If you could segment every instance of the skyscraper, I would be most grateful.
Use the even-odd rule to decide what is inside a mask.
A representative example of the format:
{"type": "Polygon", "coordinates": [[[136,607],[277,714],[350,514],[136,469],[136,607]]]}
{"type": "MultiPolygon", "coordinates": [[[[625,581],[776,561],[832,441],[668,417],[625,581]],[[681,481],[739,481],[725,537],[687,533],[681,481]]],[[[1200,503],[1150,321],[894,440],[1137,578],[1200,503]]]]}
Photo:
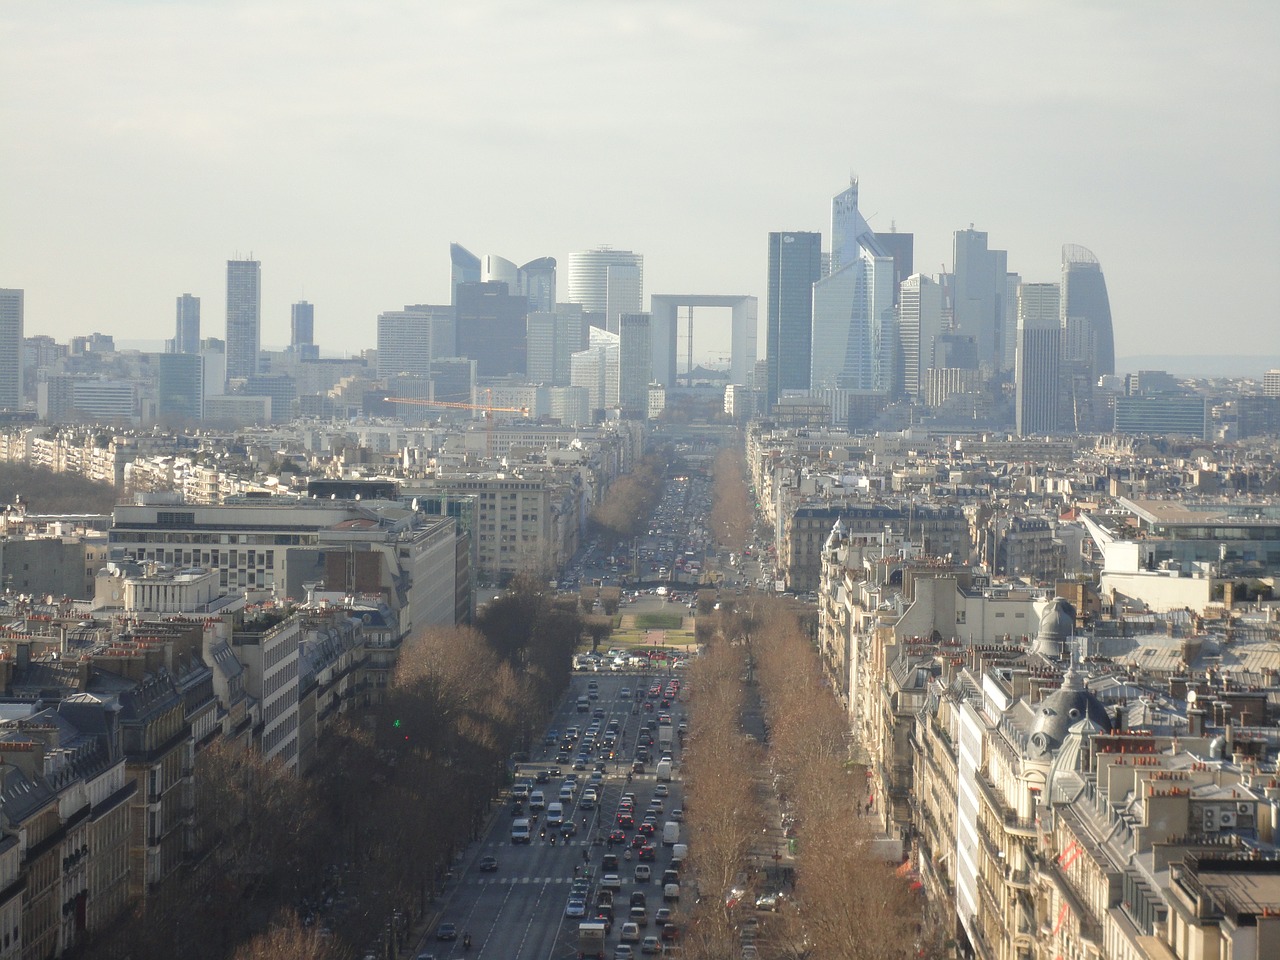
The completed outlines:
{"type": "Polygon", "coordinates": [[[927,371],[934,366],[934,343],[942,333],[942,290],[939,284],[927,276],[916,274],[902,280],[899,303],[899,334],[902,347],[903,390],[910,398],[919,399],[923,397],[927,371]]]}
{"type": "Polygon", "coordinates": [[[294,303],[291,307],[291,344],[295,349],[305,345],[314,345],[314,305],[304,300],[294,303]]]}
{"type": "Polygon", "coordinates": [[[1057,283],[1022,283],[1018,289],[1018,310],[1015,382],[1015,411],[1016,431],[1019,437],[1051,433],[1059,429],[1058,412],[1061,388],[1060,363],[1061,330],[1059,321],[1060,303],[1060,289],[1057,283]]]}
{"type": "Polygon", "coordinates": [[[518,294],[512,294],[504,282],[462,283],[456,289],[456,343],[457,355],[477,360],[477,375],[481,377],[500,377],[514,374],[523,377],[527,370],[527,300],[518,294]]]}
{"type": "Polygon", "coordinates": [[[652,359],[651,336],[651,319],[648,313],[620,315],[619,323],[619,406],[624,413],[644,419],[647,415],[648,405],[648,389],[651,378],[652,359]]]}
{"type": "Polygon", "coordinates": [[[529,299],[529,311],[553,312],[556,308],[557,261],[552,257],[542,257],[523,264],[518,271],[520,292],[529,299]]]}
{"type": "Polygon", "coordinates": [[[257,374],[261,342],[260,319],[261,307],[260,262],[255,260],[232,260],[227,262],[226,333],[227,380],[247,377],[257,374]]]}
{"type": "Polygon", "coordinates": [[[22,365],[24,310],[24,291],[20,289],[0,289],[0,409],[17,410],[21,408],[23,399],[23,376],[22,365]]]}
{"type": "Polygon", "coordinates": [[[1088,375],[1092,380],[1115,373],[1113,328],[1105,279],[1098,261],[1090,250],[1075,244],[1065,244],[1062,249],[1061,326],[1068,331],[1067,360],[1086,363],[1088,375]]]}
{"type": "Polygon", "coordinates": [[[771,408],[784,390],[806,390],[810,387],[813,302],[813,284],[819,279],[821,267],[821,234],[814,232],[770,232],[769,237],[766,319],[766,346],[768,366],[768,382],[766,386],[766,405],[771,408]]]}
{"type": "Polygon", "coordinates": [[[456,305],[456,290],[461,283],[477,283],[481,281],[481,263],[480,258],[456,242],[451,242],[450,247],[451,272],[450,279],[450,303],[456,305]]]}
{"type": "Polygon", "coordinates": [[[988,234],[971,228],[954,233],[953,327],[960,334],[973,337],[977,346],[979,363],[993,372],[1003,368],[1005,328],[1005,311],[1004,304],[1008,254],[1004,250],[988,250],[988,234]]]}
{"type": "Polygon", "coordinates": [[[615,250],[606,246],[569,254],[567,301],[581,304],[584,310],[604,316],[605,328],[616,331],[619,316],[624,313],[633,314],[643,312],[643,256],[628,250],[615,250]]]}
{"type": "Polygon", "coordinates": [[[558,304],[553,312],[533,311],[529,313],[527,323],[527,379],[532,383],[542,383],[553,386],[566,386],[570,385],[571,355],[583,349],[587,342],[586,323],[581,306],[577,304],[558,304]]]}
{"type": "Polygon", "coordinates": [[[516,292],[519,288],[519,268],[514,262],[496,255],[487,254],[484,259],[484,270],[482,278],[484,282],[501,282],[507,284],[509,291],[516,292]]]}
{"type": "Polygon", "coordinates": [[[205,374],[205,359],[198,351],[200,347],[197,343],[195,351],[159,355],[157,386],[158,413],[163,422],[174,425],[180,425],[198,422],[204,418],[205,374]]]}
{"type": "Polygon", "coordinates": [[[176,323],[174,345],[174,353],[190,354],[199,352],[200,334],[200,298],[186,293],[176,299],[176,323]]]}
{"type": "Polygon", "coordinates": [[[404,311],[391,311],[380,314],[377,319],[377,357],[376,374],[379,379],[400,375],[427,378],[431,372],[433,324],[430,314],[424,310],[408,306],[404,311]]]}

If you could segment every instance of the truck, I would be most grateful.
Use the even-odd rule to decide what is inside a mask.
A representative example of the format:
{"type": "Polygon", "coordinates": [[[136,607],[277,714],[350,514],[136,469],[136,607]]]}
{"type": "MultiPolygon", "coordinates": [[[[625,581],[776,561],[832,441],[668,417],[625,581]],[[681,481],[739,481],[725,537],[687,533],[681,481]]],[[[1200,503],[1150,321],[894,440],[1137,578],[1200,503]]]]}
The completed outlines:
{"type": "Polygon", "coordinates": [[[661,752],[670,752],[672,748],[673,729],[669,722],[666,724],[661,724],[658,728],[658,744],[661,752]]]}
{"type": "Polygon", "coordinates": [[[584,960],[589,957],[605,960],[605,926],[603,922],[590,921],[579,923],[579,937],[578,956],[579,960],[584,960]]]}

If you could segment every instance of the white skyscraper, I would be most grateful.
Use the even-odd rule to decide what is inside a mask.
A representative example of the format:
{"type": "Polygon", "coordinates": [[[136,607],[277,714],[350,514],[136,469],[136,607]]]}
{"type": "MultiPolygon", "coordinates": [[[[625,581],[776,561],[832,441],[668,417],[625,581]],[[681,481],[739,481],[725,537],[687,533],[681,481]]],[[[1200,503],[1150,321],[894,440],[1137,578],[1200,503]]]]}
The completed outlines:
{"type": "Polygon", "coordinates": [[[589,345],[587,349],[573,354],[571,360],[571,386],[586,388],[590,397],[590,402],[592,410],[617,407],[620,375],[620,336],[592,326],[589,336],[589,345]]]}
{"type": "Polygon", "coordinates": [[[1039,435],[1055,432],[1059,427],[1060,361],[1061,333],[1060,318],[1060,286],[1055,283],[1022,283],[1018,289],[1018,314],[1015,377],[1015,409],[1016,431],[1019,436],[1039,435]]]}
{"type": "Polygon", "coordinates": [[[377,319],[377,375],[379,379],[399,375],[405,375],[426,378],[430,376],[431,368],[432,318],[428,311],[412,308],[401,311],[391,311],[380,314],[377,319]]]}
{"type": "Polygon", "coordinates": [[[228,379],[246,378],[257,374],[261,345],[261,275],[260,262],[255,260],[235,261],[227,261],[226,330],[226,375],[228,379]]]}
{"type": "Polygon", "coordinates": [[[591,250],[569,254],[567,301],[581,304],[585,311],[601,314],[609,328],[616,331],[617,317],[625,313],[633,314],[643,312],[643,256],[629,251],[601,247],[591,250]]]}
{"type": "Polygon", "coordinates": [[[899,333],[902,351],[903,389],[910,398],[919,399],[925,394],[926,373],[934,363],[933,344],[942,331],[943,298],[941,285],[928,277],[918,273],[902,281],[899,302],[899,333]]]}
{"type": "Polygon", "coordinates": [[[22,361],[24,313],[24,291],[20,289],[0,289],[0,409],[16,410],[21,408],[23,399],[22,361]]]}

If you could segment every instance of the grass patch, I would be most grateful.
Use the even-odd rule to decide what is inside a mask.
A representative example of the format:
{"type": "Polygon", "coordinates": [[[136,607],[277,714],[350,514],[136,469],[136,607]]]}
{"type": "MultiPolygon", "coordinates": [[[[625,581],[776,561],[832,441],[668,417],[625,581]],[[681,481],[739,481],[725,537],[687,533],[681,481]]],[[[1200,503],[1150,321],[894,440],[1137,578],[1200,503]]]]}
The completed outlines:
{"type": "Polygon", "coordinates": [[[635,621],[637,628],[648,630],[652,629],[673,630],[680,630],[683,624],[683,615],[676,613],[644,613],[636,615],[635,621]]]}

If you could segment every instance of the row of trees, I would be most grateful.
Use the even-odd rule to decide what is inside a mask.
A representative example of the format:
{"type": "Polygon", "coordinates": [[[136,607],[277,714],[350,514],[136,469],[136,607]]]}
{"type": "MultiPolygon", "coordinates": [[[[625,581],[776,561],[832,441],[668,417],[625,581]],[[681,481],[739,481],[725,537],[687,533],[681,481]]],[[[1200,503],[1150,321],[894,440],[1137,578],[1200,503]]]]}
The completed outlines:
{"type": "Polygon", "coordinates": [[[724,447],[713,462],[712,480],[713,484],[713,501],[711,513],[711,530],[720,543],[734,550],[740,550],[750,538],[754,522],[754,511],[746,477],[746,467],[742,447],[724,447]]]}
{"type": "Polygon", "coordinates": [[[631,472],[614,480],[600,504],[592,510],[590,518],[594,526],[607,540],[616,541],[637,536],[645,525],[660,497],[667,464],[670,458],[668,452],[648,454],[639,461],[631,472]]]}
{"type": "Polygon", "coordinates": [[[507,761],[545,722],[566,685],[582,624],[572,602],[564,606],[527,578],[487,606],[476,627],[429,629],[407,639],[383,701],[364,713],[351,714],[325,737],[314,773],[300,778],[248,751],[218,741],[197,754],[193,828],[200,861],[86,955],[147,960],[177,956],[199,960],[313,959],[344,960],[378,939],[392,946],[404,939],[440,885],[453,855],[480,830],[491,801],[505,782],[507,761]],[[332,935],[318,933],[325,921],[332,923],[332,935]]]}

